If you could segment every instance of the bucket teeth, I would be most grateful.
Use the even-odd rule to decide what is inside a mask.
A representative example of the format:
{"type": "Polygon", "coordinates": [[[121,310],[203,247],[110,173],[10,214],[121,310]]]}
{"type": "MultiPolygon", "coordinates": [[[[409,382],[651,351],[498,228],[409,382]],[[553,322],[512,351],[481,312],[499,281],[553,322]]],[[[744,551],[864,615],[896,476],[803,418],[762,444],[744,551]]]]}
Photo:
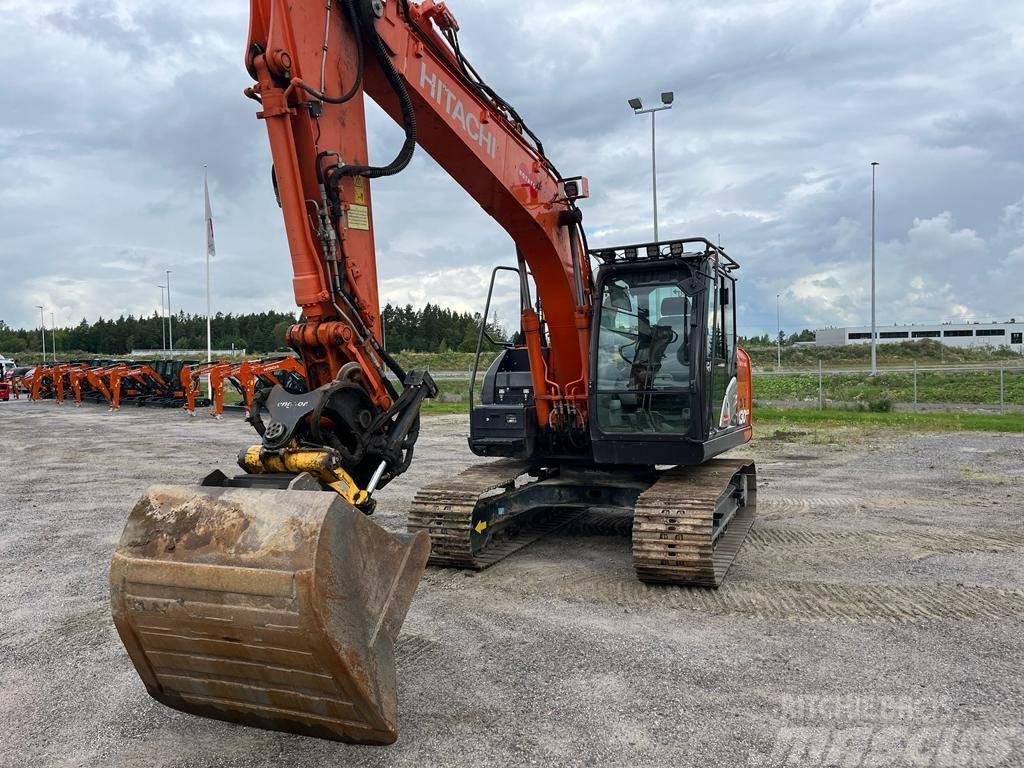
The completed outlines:
{"type": "Polygon", "coordinates": [[[132,511],[110,568],[113,621],[148,692],[161,703],[186,712],[255,726],[356,743],[391,744],[397,737],[397,687],[393,647],[429,554],[428,535],[397,536],[383,530],[334,493],[256,489],[156,486],[149,488],[132,511]]]}

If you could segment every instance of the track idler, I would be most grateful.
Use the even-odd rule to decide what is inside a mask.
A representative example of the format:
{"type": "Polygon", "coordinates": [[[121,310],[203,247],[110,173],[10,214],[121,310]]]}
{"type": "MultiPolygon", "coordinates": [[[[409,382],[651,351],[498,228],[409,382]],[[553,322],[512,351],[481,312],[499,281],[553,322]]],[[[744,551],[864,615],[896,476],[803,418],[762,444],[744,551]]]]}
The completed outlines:
{"type": "Polygon", "coordinates": [[[156,700],[181,711],[244,724],[355,743],[388,744],[397,739],[397,691],[394,645],[429,555],[430,545],[427,534],[396,536],[379,527],[335,493],[316,490],[284,490],[255,488],[154,486],[149,488],[131,512],[109,571],[114,625],[148,691],[156,700]]]}

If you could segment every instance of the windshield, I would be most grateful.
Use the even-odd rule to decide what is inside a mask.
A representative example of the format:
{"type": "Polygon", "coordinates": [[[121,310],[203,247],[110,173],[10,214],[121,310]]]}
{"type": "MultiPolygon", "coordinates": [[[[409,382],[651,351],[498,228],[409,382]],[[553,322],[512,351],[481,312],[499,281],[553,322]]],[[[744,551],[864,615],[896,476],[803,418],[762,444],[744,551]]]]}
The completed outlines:
{"type": "Polygon", "coordinates": [[[679,284],[691,273],[682,274],[677,269],[629,273],[609,279],[603,286],[596,370],[598,424],[604,432],[637,432],[686,433],[690,425],[690,323],[693,313],[693,298],[684,294],[679,284]]]}

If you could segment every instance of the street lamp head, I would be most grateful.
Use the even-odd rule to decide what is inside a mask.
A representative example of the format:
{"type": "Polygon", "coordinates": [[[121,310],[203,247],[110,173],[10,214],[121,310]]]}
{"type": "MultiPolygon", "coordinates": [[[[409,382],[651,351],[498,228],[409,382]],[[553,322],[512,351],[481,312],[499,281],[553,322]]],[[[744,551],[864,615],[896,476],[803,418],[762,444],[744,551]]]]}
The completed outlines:
{"type": "Polygon", "coordinates": [[[670,92],[662,92],[661,97],[662,103],[668,106],[672,104],[674,100],[674,92],[668,91],[670,92]]]}
{"type": "Polygon", "coordinates": [[[873,166],[877,166],[881,164],[878,162],[871,162],[872,167],[873,166]]]}
{"type": "Polygon", "coordinates": [[[644,107],[640,98],[632,98],[628,100],[629,106],[635,111],[639,111],[644,107]]]}

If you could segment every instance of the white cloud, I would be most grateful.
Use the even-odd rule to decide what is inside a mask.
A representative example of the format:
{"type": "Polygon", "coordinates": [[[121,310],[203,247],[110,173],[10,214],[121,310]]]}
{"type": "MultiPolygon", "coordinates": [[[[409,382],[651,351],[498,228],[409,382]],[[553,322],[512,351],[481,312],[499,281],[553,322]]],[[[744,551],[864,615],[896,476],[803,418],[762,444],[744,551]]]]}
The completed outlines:
{"type": "MultiPolygon", "coordinates": [[[[525,0],[516,4],[451,0],[467,53],[493,86],[525,115],[564,174],[588,174],[593,196],[584,207],[593,246],[648,239],[651,229],[648,119],[634,118],[624,100],[675,89],[676,107],[659,117],[659,199],[663,234],[719,236],[741,264],[741,328],[748,333],[775,330],[775,294],[784,294],[786,327],[867,322],[871,160],[879,160],[879,318],[885,322],[1024,313],[1018,288],[1024,277],[1024,159],[1018,130],[1024,122],[1024,89],[1019,74],[1024,45],[1024,5],[986,0],[891,0],[728,0],[710,5],[696,0],[654,0],[617,15],[593,0],[525,0]]],[[[58,323],[155,309],[164,268],[173,268],[176,307],[198,312],[203,306],[201,165],[209,161],[218,243],[213,283],[217,308],[227,312],[293,307],[289,259],[269,181],[269,152],[253,103],[242,97],[246,4],[224,0],[163,5],[134,1],[6,0],[0,23],[0,66],[19,74],[0,85],[5,110],[0,140],[0,319],[31,327],[40,301],[56,307],[58,323]]],[[[491,266],[514,261],[511,239],[422,152],[406,174],[373,183],[382,300],[443,303],[479,312],[491,266]]],[[[390,156],[402,133],[374,106],[368,111],[372,158],[390,156]]],[[[500,311],[515,313],[514,288],[498,289],[500,311]]]]}

